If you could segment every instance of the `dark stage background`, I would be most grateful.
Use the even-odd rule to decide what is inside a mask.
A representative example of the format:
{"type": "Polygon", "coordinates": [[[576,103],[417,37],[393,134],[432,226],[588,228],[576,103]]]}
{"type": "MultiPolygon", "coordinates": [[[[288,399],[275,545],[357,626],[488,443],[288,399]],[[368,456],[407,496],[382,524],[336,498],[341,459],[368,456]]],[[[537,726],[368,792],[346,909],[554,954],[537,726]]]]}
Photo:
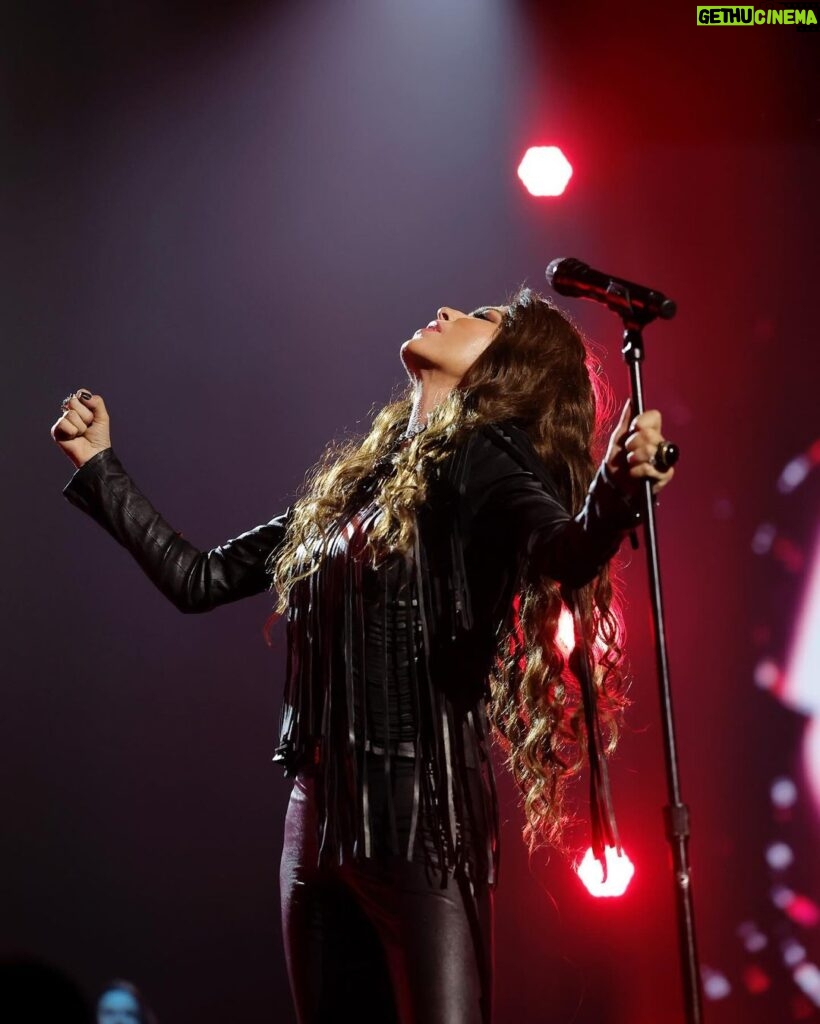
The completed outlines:
{"type": "MultiPolygon", "coordinates": [[[[180,616],[111,540],[59,494],[73,469],[48,436],[63,395],[84,385],[107,400],[115,450],[158,509],[193,542],[207,549],[281,512],[330,437],[361,431],[404,378],[398,346],[440,306],[500,302],[521,280],[544,290],[543,267],[566,254],[673,295],[679,316],[647,331],[646,391],[683,458],[658,512],[684,795],[692,808],[694,884],[701,957],[709,979],[708,1022],[758,1024],[820,1019],[810,966],[818,964],[817,786],[803,770],[803,735],[811,725],[811,702],[784,704],[778,686],[808,573],[818,507],[817,438],[818,35],[788,27],[698,28],[693,4],[526,4],[491,0],[182,4],[132,1],[4,5],[3,291],[5,373],[3,470],[4,672],[0,953],[41,958],[70,974],[91,997],[111,975],[142,985],[161,1022],[292,1021],[278,914],[278,866],[289,783],[271,762],[284,669],[283,623],[271,650],[261,636],[272,601],[266,595],[199,617],[180,616]],[[533,200],[514,174],[526,146],[559,143],[576,168],[565,197],[533,200]],[[782,484],[783,469],[805,452],[800,486],[782,484]],[[765,852],[775,842],[791,850],[792,862],[773,867],[765,852]]],[[[612,772],[620,828],[638,873],[623,899],[592,900],[561,857],[527,859],[513,784],[498,772],[504,823],[501,883],[496,902],[496,1020],[589,1024],[681,1021],[673,900],[660,810],[665,798],[643,553],[625,553],[634,708],[612,772]]],[[[590,304],[561,301],[606,352],[606,368],[620,396],[627,390],[616,319],[590,304]]]]}

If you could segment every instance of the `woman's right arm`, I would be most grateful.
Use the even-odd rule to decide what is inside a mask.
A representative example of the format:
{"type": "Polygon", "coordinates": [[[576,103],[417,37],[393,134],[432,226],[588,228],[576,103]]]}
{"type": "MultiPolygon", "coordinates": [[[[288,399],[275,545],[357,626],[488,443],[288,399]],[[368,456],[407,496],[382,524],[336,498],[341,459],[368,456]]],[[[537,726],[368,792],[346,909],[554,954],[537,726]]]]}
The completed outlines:
{"type": "Polygon", "coordinates": [[[68,423],[63,422],[64,416],[52,429],[52,435],[78,467],[62,491],[66,499],[91,517],[128,550],[158,589],[182,612],[199,613],[239,599],[263,592],[269,588],[270,578],[265,564],[269,555],[284,539],[290,510],[208,551],[202,551],[188,541],[165,520],[133,481],[109,443],[90,454],[91,449],[78,449],[81,426],[74,435],[69,434],[71,421],[79,420],[89,428],[102,407],[106,422],[105,440],[111,442],[107,430],[107,416],[100,396],[93,396],[82,407],[74,397],[70,406],[75,414],[68,423]],[[76,446],[72,449],[64,449],[70,441],[76,446]],[[90,411],[96,399],[97,409],[90,411]]]}

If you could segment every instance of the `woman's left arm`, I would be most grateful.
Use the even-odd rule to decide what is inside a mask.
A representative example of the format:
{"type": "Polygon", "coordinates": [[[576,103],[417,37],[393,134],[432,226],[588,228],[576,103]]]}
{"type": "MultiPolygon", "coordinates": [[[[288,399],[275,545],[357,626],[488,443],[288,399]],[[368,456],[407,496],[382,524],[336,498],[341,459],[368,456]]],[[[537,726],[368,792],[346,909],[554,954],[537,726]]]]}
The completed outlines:
{"type": "Polygon", "coordinates": [[[652,462],[660,444],[664,441],[661,431],[662,421],[661,414],[657,409],[648,410],[630,420],[631,400],[627,400],[620,418],[611,436],[604,462],[605,471],[614,484],[627,500],[637,500],[647,478],[653,480],[652,493],[656,494],[670,482],[674,474],[674,466],[662,472],[652,462]]]}
{"type": "Polygon", "coordinates": [[[576,588],[591,582],[616,553],[628,532],[636,527],[641,520],[640,497],[645,478],[652,479],[652,494],[658,493],[674,476],[674,467],[662,472],[650,462],[661,442],[661,413],[657,410],[650,410],[631,418],[631,401],[627,401],[611,436],[605,457],[588,490],[582,511],[559,528],[537,533],[530,539],[530,552],[536,563],[556,579],[576,588]]]}
{"type": "Polygon", "coordinates": [[[543,574],[575,588],[590,582],[616,553],[627,534],[640,523],[640,490],[645,476],[654,479],[653,491],[657,492],[671,480],[674,470],[662,473],[649,463],[662,438],[660,434],[660,413],[653,409],[630,421],[628,403],[611,437],[606,455],[590,485],[581,510],[574,516],[557,500],[557,487],[549,488],[508,453],[485,439],[476,444],[470,483],[477,514],[489,516],[498,528],[508,533],[525,566],[527,574],[543,574]]]}

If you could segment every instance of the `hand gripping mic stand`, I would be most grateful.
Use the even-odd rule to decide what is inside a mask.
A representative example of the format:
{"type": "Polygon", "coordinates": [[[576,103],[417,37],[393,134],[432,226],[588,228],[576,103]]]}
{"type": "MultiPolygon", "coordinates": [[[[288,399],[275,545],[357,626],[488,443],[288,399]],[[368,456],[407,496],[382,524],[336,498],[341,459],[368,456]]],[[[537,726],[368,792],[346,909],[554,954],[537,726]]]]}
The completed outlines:
{"type": "MultiPolygon", "coordinates": [[[[697,954],[691,880],[688,858],[689,817],[687,805],[682,801],[678,767],[661,590],[660,571],[651,479],[645,479],[642,496],[643,518],[646,528],[646,547],[653,615],[655,649],[662,717],[669,805],[664,808],[666,834],[672,854],[686,1024],[701,1024],[703,1017],[701,989],[697,954]]],[[[644,402],[641,364],[644,359],[642,328],[659,315],[659,310],[641,302],[631,303],[627,282],[610,281],[606,297],[587,296],[603,302],[620,316],[624,326],[622,354],[629,368],[632,393],[632,411],[637,416],[644,412],[644,402]]],[[[669,301],[661,314],[665,320],[675,314],[675,305],[669,301]]],[[[633,546],[637,546],[637,538],[633,532],[633,546]]]]}

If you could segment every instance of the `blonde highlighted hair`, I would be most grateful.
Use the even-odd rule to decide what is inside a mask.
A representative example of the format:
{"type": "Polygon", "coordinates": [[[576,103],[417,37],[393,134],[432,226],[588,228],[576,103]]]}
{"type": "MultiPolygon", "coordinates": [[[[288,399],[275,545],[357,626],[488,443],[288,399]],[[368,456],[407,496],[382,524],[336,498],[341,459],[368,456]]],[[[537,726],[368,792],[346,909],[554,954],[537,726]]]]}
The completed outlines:
{"type": "MultiPolygon", "coordinates": [[[[272,588],[278,595],[274,616],[285,613],[292,585],[315,570],[317,561],[304,558],[341,521],[358,509],[368,484],[377,481],[374,495],[384,512],[371,539],[374,564],[388,550],[406,551],[413,541],[414,511],[426,498],[430,467],[445,458],[471,431],[486,423],[514,420],[525,430],[571,512],[579,511],[605,448],[605,428],[614,413],[611,395],[593,346],[585,342],[575,325],[548,300],[528,288],[521,288],[509,299],[498,331],[461,380],[428,415],[428,426],[400,447],[413,407],[415,384],[411,382],[375,415],[371,429],[361,438],[330,443],[307,477],[295,502],[285,541],[271,557],[272,588]],[[379,468],[389,458],[396,471],[380,475],[379,468]]],[[[488,718],[522,796],[525,815],[524,837],[531,851],[541,844],[563,847],[567,822],[564,785],[586,761],[586,735],[576,661],[559,640],[558,627],[565,604],[560,584],[541,575],[523,579],[502,629],[489,681],[488,718]]],[[[609,565],[593,581],[576,591],[580,622],[593,662],[597,708],[609,754],[616,747],[620,715],[628,703],[623,665],[623,631],[616,580],[609,565]]]]}

